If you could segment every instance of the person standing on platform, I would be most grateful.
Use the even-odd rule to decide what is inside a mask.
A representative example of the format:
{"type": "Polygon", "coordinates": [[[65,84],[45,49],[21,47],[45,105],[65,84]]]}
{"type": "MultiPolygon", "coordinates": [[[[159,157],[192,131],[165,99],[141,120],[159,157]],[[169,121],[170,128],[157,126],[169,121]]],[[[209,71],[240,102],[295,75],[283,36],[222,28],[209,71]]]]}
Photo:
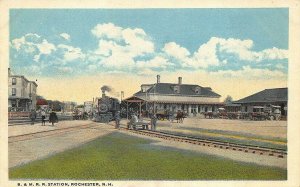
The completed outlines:
{"type": "Polygon", "coordinates": [[[53,111],[52,111],[49,116],[49,122],[53,124],[51,125],[54,126],[54,123],[58,123],[58,118],[55,112],[53,111]]]}
{"type": "Polygon", "coordinates": [[[37,115],[35,110],[33,109],[32,108],[30,115],[29,116],[31,120],[31,125],[34,125],[35,120],[37,115]]]}
{"type": "Polygon", "coordinates": [[[157,120],[156,114],[153,114],[151,118],[151,130],[155,131],[156,130],[156,126],[157,120]]]}
{"type": "Polygon", "coordinates": [[[42,110],[41,112],[42,122],[42,126],[45,126],[46,113],[45,110],[42,110]]]}
{"type": "Polygon", "coordinates": [[[120,112],[118,112],[120,111],[116,112],[115,117],[115,129],[120,129],[120,112]]]}

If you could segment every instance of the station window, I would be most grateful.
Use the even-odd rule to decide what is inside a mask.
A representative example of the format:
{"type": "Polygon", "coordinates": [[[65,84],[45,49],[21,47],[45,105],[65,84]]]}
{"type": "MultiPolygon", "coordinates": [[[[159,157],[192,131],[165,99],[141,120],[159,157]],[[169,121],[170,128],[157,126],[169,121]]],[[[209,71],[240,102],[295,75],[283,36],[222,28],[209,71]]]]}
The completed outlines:
{"type": "Polygon", "coordinates": [[[15,79],[17,78],[12,78],[12,85],[16,85],[17,80],[15,79]]]}
{"type": "Polygon", "coordinates": [[[16,88],[12,88],[12,96],[16,96],[16,88]]]}

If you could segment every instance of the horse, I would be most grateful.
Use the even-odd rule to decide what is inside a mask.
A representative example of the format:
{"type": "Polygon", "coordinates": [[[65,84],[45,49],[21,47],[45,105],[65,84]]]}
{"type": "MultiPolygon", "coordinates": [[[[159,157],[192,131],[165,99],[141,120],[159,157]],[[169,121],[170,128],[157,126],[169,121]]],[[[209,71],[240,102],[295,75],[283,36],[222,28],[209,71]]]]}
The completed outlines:
{"type": "Polygon", "coordinates": [[[179,111],[178,110],[176,117],[177,123],[183,123],[184,117],[185,117],[183,112],[179,111]]]}

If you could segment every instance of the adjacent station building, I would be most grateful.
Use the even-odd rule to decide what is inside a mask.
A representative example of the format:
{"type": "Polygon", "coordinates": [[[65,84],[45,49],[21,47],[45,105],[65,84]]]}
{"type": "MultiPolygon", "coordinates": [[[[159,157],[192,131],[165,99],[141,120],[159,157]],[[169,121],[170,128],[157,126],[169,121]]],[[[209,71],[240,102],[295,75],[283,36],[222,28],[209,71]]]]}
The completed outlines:
{"type": "Polygon", "coordinates": [[[266,89],[241,99],[233,102],[235,106],[239,105],[240,107],[241,112],[253,112],[253,108],[257,106],[266,107],[272,105],[276,106],[280,106],[281,113],[283,116],[287,116],[288,94],[288,88],[275,88],[271,89],[266,89]]]}
{"type": "Polygon", "coordinates": [[[162,110],[166,110],[176,112],[179,110],[184,111],[189,114],[194,113],[199,113],[204,112],[215,111],[224,104],[220,100],[220,95],[215,92],[209,87],[203,87],[199,85],[191,84],[183,84],[182,77],[179,77],[177,83],[161,83],[159,74],[157,76],[157,82],[153,84],[141,84],[141,90],[135,93],[133,96],[123,100],[127,108],[137,107],[139,111],[145,110],[150,111],[156,112],[162,110]]]}

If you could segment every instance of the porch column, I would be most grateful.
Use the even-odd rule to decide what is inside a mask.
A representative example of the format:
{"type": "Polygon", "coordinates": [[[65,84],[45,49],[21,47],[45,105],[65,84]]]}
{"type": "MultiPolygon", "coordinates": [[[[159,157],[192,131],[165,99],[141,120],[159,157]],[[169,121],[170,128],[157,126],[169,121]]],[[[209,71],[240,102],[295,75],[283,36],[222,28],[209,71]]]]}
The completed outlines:
{"type": "Polygon", "coordinates": [[[139,102],[139,115],[141,118],[141,108],[142,102],[139,102]]]}
{"type": "Polygon", "coordinates": [[[128,101],[126,101],[126,105],[127,109],[126,111],[127,115],[127,121],[128,119],[128,101]]]}
{"type": "Polygon", "coordinates": [[[191,114],[191,105],[189,104],[187,105],[188,109],[188,114],[191,114]]]}

